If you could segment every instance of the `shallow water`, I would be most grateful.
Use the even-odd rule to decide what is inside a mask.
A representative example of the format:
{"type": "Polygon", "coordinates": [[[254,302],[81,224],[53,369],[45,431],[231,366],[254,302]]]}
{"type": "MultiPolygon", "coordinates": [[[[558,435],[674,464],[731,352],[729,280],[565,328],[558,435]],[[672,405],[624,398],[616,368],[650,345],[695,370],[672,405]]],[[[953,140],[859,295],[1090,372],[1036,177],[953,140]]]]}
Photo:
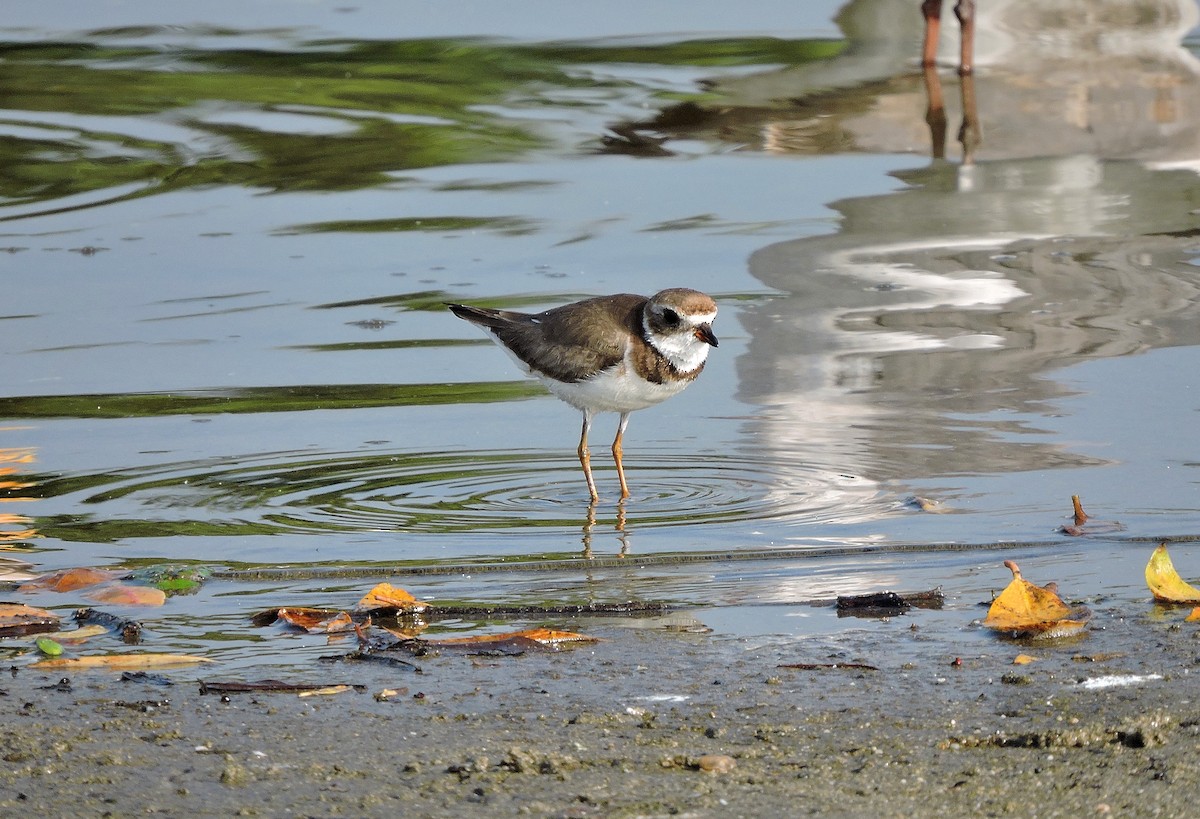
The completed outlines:
{"type": "MultiPolygon", "coordinates": [[[[96,5],[106,16],[65,28],[49,3],[24,8],[0,30],[9,86],[0,126],[7,170],[0,183],[0,273],[6,282],[0,453],[12,467],[5,523],[10,556],[33,572],[77,565],[204,564],[222,572],[201,591],[149,614],[158,642],[257,663],[277,631],[248,629],[248,612],[285,605],[349,606],[378,578],[394,578],[424,599],[550,602],[639,599],[713,606],[701,617],[722,633],[798,633],[835,627],[828,615],[778,604],[884,588],[955,587],[982,595],[1005,581],[1003,544],[1083,594],[1135,594],[1145,542],[1200,535],[1197,413],[1200,409],[1198,51],[1189,4],[1163,11],[1150,48],[1117,84],[1083,70],[1094,61],[1124,65],[1125,53],[1016,54],[987,44],[976,80],[985,141],[967,164],[950,136],[947,158],[931,159],[922,78],[913,68],[920,21],[909,3],[854,2],[833,26],[834,4],[756,5],[753,18],[706,6],[681,19],[638,7],[603,24],[538,13],[492,20],[485,4],[401,26],[398,6],[365,4],[343,14],[286,5],[208,5],[203,19],[151,4],[96,5]],[[717,297],[719,345],[702,378],[680,397],[634,416],[624,445],[633,498],[621,505],[604,444],[616,419],[601,417],[592,436],[602,503],[590,510],[575,454],[579,415],[521,378],[503,354],[441,306],[450,299],[537,310],[587,295],[684,285],[717,297]],[[1063,536],[1072,494],[1120,529],[1082,540],[1063,536]],[[280,565],[298,572],[266,581],[256,570],[280,565]],[[934,513],[918,510],[913,495],[937,501],[934,513]]],[[[39,592],[23,598],[69,612],[81,599],[39,592]]],[[[952,124],[960,80],[941,71],[952,124]]]]}

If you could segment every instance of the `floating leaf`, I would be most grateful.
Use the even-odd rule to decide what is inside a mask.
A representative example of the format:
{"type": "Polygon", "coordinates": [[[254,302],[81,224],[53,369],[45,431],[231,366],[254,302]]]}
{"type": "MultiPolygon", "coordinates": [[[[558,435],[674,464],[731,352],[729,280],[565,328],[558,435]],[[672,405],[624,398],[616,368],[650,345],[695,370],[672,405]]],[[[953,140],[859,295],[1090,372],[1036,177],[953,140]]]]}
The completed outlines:
{"type": "Polygon", "coordinates": [[[356,611],[367,611],[384,608],[393,609],[405,612],[417,612],[424,611],[427,607],[426,603],[416,600],[410,593],[403,589],[387,583],[379,583],[366,594],[355,606],[356,611]]]}
{"type": "Polygon", "coordinates": [[[1200,606],[1198,606],[1193,608],[1192,612],[1185,618],[1185,621],[1190,622],[1200,621],[1200,606]]]}
{"type": "Polygon", "coordinates": [[[302,608],[280,608],[277,612],[278,619],[309,632],[314,633],[326,633],[351,630],[355,627],[351,616],[346,612],[322,609],[302,608]]]}
{"type": "Polygon", "coordinates": [[[1023,665],[1035,662],[1037,658],[1026,654],[1018,654],[1013,661],[1013,665],[1023,665]]]}
{"type": "Polygon", "coordinates": [[[122,584],[116,584],[96,589],[85,594],[90,600],[117,605],[128,605],[154,607],[163,605],[166,600],[166,594],[162,590],[147,586],[134,586],[122,584]]]}
{"type": "Polygon", "coordinates": [[[80,645],[92,637],[108,633],[107,629],[99,625],[88,625],[69,631],[56,631],[42,636],[60,643],[68,645],[80,645]]]}
{"type": "Polygon", "coordinates": [[[1016,636],[1047,638],[1065,637],[1082,631],[1091,614],[1086,608],[1072,609],[1063,602],[1051,585],[1039,587],[1023,579],[1016,563],[1006,560],[1004,564],[1013,574],[1013,580],[993,602],[983,625],[999,631],[1009,632],[1016,636]]]}
{"type": "Polygon", "coordinates": [[[59,571],[44,575],[22,585],[19,590],[23,591],[41,589],[45,589],[57,592],[67,592],[89,587],[108,582],[122,575],[124,572],[89,568],[74,568],[59,571]]]}
{"type": "Polygon", "coordinates": [[[56,657],[62,655],[64,651],[63,646],[57,642],[46,637],[40,637],[35,642],[37,649],[47,656],[52,657],[56,657]]]}
{"type": "Polygon", "coordinates": [[[1181,578],[1174,567],[1164,542],[1155,549],[1145,569],[1145,576],[1148,587],[1157,601],[1171,603],[1200,603],[1200,590],[1189,584],[1181,578]]]}
{"type": "Polygon", "coordinates": [[[131,576],[139,582],[159,589],[171,595],[192,593],[198,590],[202,584],[210,578],[212,573],[208,567],[167,565],[140,569],[133,572],[131,576]]]}
{"type": "Polygon", "coordinates": [[[117,669],[139,669],[216,662],[210,659],[193,655],[186,655],[151,653],[96,655],[76,658],[60,658],[43,660],[29,666],[36,669],[94,669],[98,668],[117,669]]]}
{"type": "Polygon", "coordinates": [[[31,634],[57,631],[60,626],[60,617],[46,610],[28,606],[24,604],[0,603],[0,636],[20,636],[31,634]]]}

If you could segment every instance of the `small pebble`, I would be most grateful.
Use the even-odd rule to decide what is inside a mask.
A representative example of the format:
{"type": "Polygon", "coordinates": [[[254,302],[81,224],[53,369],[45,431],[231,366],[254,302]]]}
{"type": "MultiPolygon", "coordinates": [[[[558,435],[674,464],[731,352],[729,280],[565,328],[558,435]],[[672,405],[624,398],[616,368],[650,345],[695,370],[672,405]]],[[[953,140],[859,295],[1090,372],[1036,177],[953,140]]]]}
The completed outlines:
{"type": "Polygon", "coordinates": [[[705,772],[718,774],[731,772],[736,766],[736,761],[731,757],[727,755],[713,754],[707,754],[699,757],[696,761],[696,767],[700,770],[705,772]]]}

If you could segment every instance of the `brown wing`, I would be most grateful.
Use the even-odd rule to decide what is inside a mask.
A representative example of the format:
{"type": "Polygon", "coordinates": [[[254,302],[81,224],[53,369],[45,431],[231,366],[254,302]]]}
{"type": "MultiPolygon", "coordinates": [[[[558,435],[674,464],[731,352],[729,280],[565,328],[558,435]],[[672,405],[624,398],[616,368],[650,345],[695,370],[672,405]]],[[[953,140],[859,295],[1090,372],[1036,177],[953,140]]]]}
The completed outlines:
{"type": "Polygon", "coordinates": [[[461,305],[448,305],[456,315],[489,330],[522,361],[544,374],[566,382],[580,381],[623,360],[629,332],[641,334],[640,319],[645,297],[627,294],[585,300],[535,314],[479,308],[461,305]]]}

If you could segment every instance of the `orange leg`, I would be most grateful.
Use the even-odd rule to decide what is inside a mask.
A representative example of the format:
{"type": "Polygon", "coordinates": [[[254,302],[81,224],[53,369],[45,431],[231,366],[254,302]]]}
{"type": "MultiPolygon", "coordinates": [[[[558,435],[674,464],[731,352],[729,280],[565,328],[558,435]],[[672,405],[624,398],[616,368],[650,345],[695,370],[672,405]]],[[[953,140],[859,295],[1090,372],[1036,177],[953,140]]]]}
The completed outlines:
{"type": "Polygon", "coordinates": [[[925,20],[925,33],[922,54],[922,66],[936,66],[936,59],[940,29],[942,0],[924,0],[921,6],[922,13],[925,20]]]}
{"type": "Polygon", "coordinates": [[[583,469],[592,503],[598,501],[598,495],[590,467],[590,454],[587,444],[587,438],[591,425],[591,414],[585,411],[580,441],[577,452],[581,464],[583,469]]]}
{"type": "Polygon", "coordinates": [[[621,414],[617,432],[612,447],[612,452],[614,459],[621,488],[621,499],[626,499],[630,497],[630,493],[627,484],[623,468],[622,457],[623,452],[622,447],[622,443],[623,435],[629,420],[629,413],[626,412],[621,414]]]}

